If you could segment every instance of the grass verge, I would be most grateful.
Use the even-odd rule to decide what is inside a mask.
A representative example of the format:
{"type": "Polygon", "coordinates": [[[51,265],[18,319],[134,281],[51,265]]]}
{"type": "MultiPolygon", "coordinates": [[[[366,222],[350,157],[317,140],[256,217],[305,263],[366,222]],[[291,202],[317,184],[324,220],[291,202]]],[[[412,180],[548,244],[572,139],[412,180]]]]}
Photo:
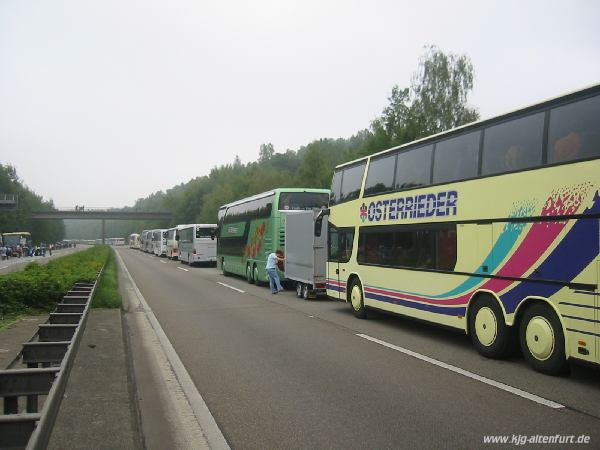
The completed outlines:
{"type": "Polygon", "coordinates": [[[118,275],[116,263],[115,252],[111,249],[105,266],[96,288],[96,291],[92,300],[92,308],[120,308],[122,301],[118,288],[118,275]]]}

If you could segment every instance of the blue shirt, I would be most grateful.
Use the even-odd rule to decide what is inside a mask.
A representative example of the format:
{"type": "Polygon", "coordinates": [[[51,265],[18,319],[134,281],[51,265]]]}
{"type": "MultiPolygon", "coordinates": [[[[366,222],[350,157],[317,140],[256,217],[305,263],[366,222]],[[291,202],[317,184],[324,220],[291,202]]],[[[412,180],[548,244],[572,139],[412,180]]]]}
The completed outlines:
{"type": "Polygon", "coordinates": [[[270,253],[268,256],[266,265],[266,269],[276,269],[277,267],[277,261],[278,259],[276,253],[270,253]]]}

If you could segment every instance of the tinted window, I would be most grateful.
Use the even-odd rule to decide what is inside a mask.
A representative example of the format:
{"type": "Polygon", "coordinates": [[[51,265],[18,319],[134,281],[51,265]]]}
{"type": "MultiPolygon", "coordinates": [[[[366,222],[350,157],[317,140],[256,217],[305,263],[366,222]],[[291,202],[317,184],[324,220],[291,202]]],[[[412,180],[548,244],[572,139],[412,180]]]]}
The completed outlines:
{"type": "Polygon", "coordinates": [[[551,110],[548,141],[548,163],[554,163],[600,156],[600,95],[551,110]]]}
{"type": "Polygon", "coordinates": [[[480,132],[477,131],[436,143],[433,182],[436,183],[442,183],[475,177],[478,171],[479,149],[480,132]]]}
{"type": "Polygon", "coordinates": [[[341,187],[343,171],[339,170],[334,173],[334,176],[332,182],[330,197],[330,204],[334,204],[339,202],[341,197],[341,187]]]}
{"type": "Polygon", "coordinates": [[[266,218],[270,217],[272,209],[274,196],[272,194],[271,196],[265,197],[230,207],[227,212],[223,222],[226,224],[248,220],[254,220],[258,218],[266,218]]]}
{"type": "Polygon", "coordinates": [[[365,167],[367,163],[362,163],[362,164],[344,169],[343,180],[342,179],[341,201],[347,201],[355,199],[359,197],[365,167]]]}
{"type": "Polygon", "coordinates": [[[352,253],[354,234],[354,228],[338,228],[330,224],[329,225],[328,254],[328,261],[335,261],[345,263],[349,261],[352,253]]]}
{"type": "Polygon", "coordinates": [[[399,154],[398,157],[395,186],[397,190],[421,186],[430,184],[431,172],[431,157],[433,145],[410,150],[399,154]]]}
{"type": "Polygon", "coordinates": [[[196,238],[210,238],[215,236],[216,232],[216,228],[210,227],[212,228],[197,227],[196,230],[196,238]]]}
{"type": "Polygon", "coordinates": [[[364,195],[371,195],[379,193],[389,192],[394,189],[394,178],[396,159],[396,154],[370,160],[364,195]]]}
{"type": "Polygon", "coordinates": [[[327,207],[329,198],[329,194],[324,193],[304,192],[295,192],[293,193],[280,193],[279,202],[279,210],[308,210],[316,208],[327,207]]]}
{"type": "Polygon", "coordinates": [[[440,225],[422,225],[418,227],[362,227],[359,232],[359,239],[357,257],[358,263],[396,267],[415,268],[441,270],[453,270],[456,263],[456,250],[457,246],[456,231],[456,226],[452,224],[444,224],[440,225]]]}
{"type": "Polygon", "coordinates": [[[513,120],[509,122],[490,127],[485,130],[483,151],[482,170],[483,175],[514,171],[541,165],[542,159],[543,132],[544,122],[544,113],[539,113],[532,116],[513,120]]]}

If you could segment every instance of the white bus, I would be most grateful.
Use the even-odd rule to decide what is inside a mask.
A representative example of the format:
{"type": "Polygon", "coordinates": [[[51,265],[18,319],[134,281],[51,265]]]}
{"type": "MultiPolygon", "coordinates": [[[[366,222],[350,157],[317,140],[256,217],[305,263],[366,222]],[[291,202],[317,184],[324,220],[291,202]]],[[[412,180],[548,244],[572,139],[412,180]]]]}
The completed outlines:
{"type": "Polygon", "coordinates": [[[148,244],[149,239],[150,241],[151,231],[152,230],[142,230],[140,237],[140,249],[144,251],[145,252],[147,252],[148,244]]]}
{"type": "Polygon", "coordinates": [[[167,229],[157,229],[153,230],[152,237],[152,243],[153,253],[158,256],[166,256],[166,245],[167,229]]]}
{"type": "Polygon", "coordinates": [[[178,252],[179,244],[178,246],[179,236],[179,230],[187,226],[188,225],[178,225],[174,227],[167,230],[166,255],[169,259],[178,259],[179,255],[178,252]]]}
{"type": "Polygon", "coordinates": [[[140,234],[135,233],[131,233],[129,237],[129,247],[132,248],[139,249],[140,247],[140,234]]]}
{"type": "Polygon", "coordinates": [[[217,226],[216,224],[192,224],[183,226],[178,232],[179,238],[179,260],[191,265],[195,263],[208,262],[216,262],[216,242],[215,238],[217,226]]]}

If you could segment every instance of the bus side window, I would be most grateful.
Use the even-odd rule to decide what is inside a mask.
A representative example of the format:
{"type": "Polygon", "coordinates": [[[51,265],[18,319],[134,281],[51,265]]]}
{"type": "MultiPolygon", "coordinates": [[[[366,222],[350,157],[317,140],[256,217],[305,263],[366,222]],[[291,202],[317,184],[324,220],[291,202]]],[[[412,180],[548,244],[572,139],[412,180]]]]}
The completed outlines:
{"type": "Polygon", "coordinates": [[[600,156],[600,95],[552,109],[550,113],[550,121],[548,135],[548,164],[600,156]]]}

